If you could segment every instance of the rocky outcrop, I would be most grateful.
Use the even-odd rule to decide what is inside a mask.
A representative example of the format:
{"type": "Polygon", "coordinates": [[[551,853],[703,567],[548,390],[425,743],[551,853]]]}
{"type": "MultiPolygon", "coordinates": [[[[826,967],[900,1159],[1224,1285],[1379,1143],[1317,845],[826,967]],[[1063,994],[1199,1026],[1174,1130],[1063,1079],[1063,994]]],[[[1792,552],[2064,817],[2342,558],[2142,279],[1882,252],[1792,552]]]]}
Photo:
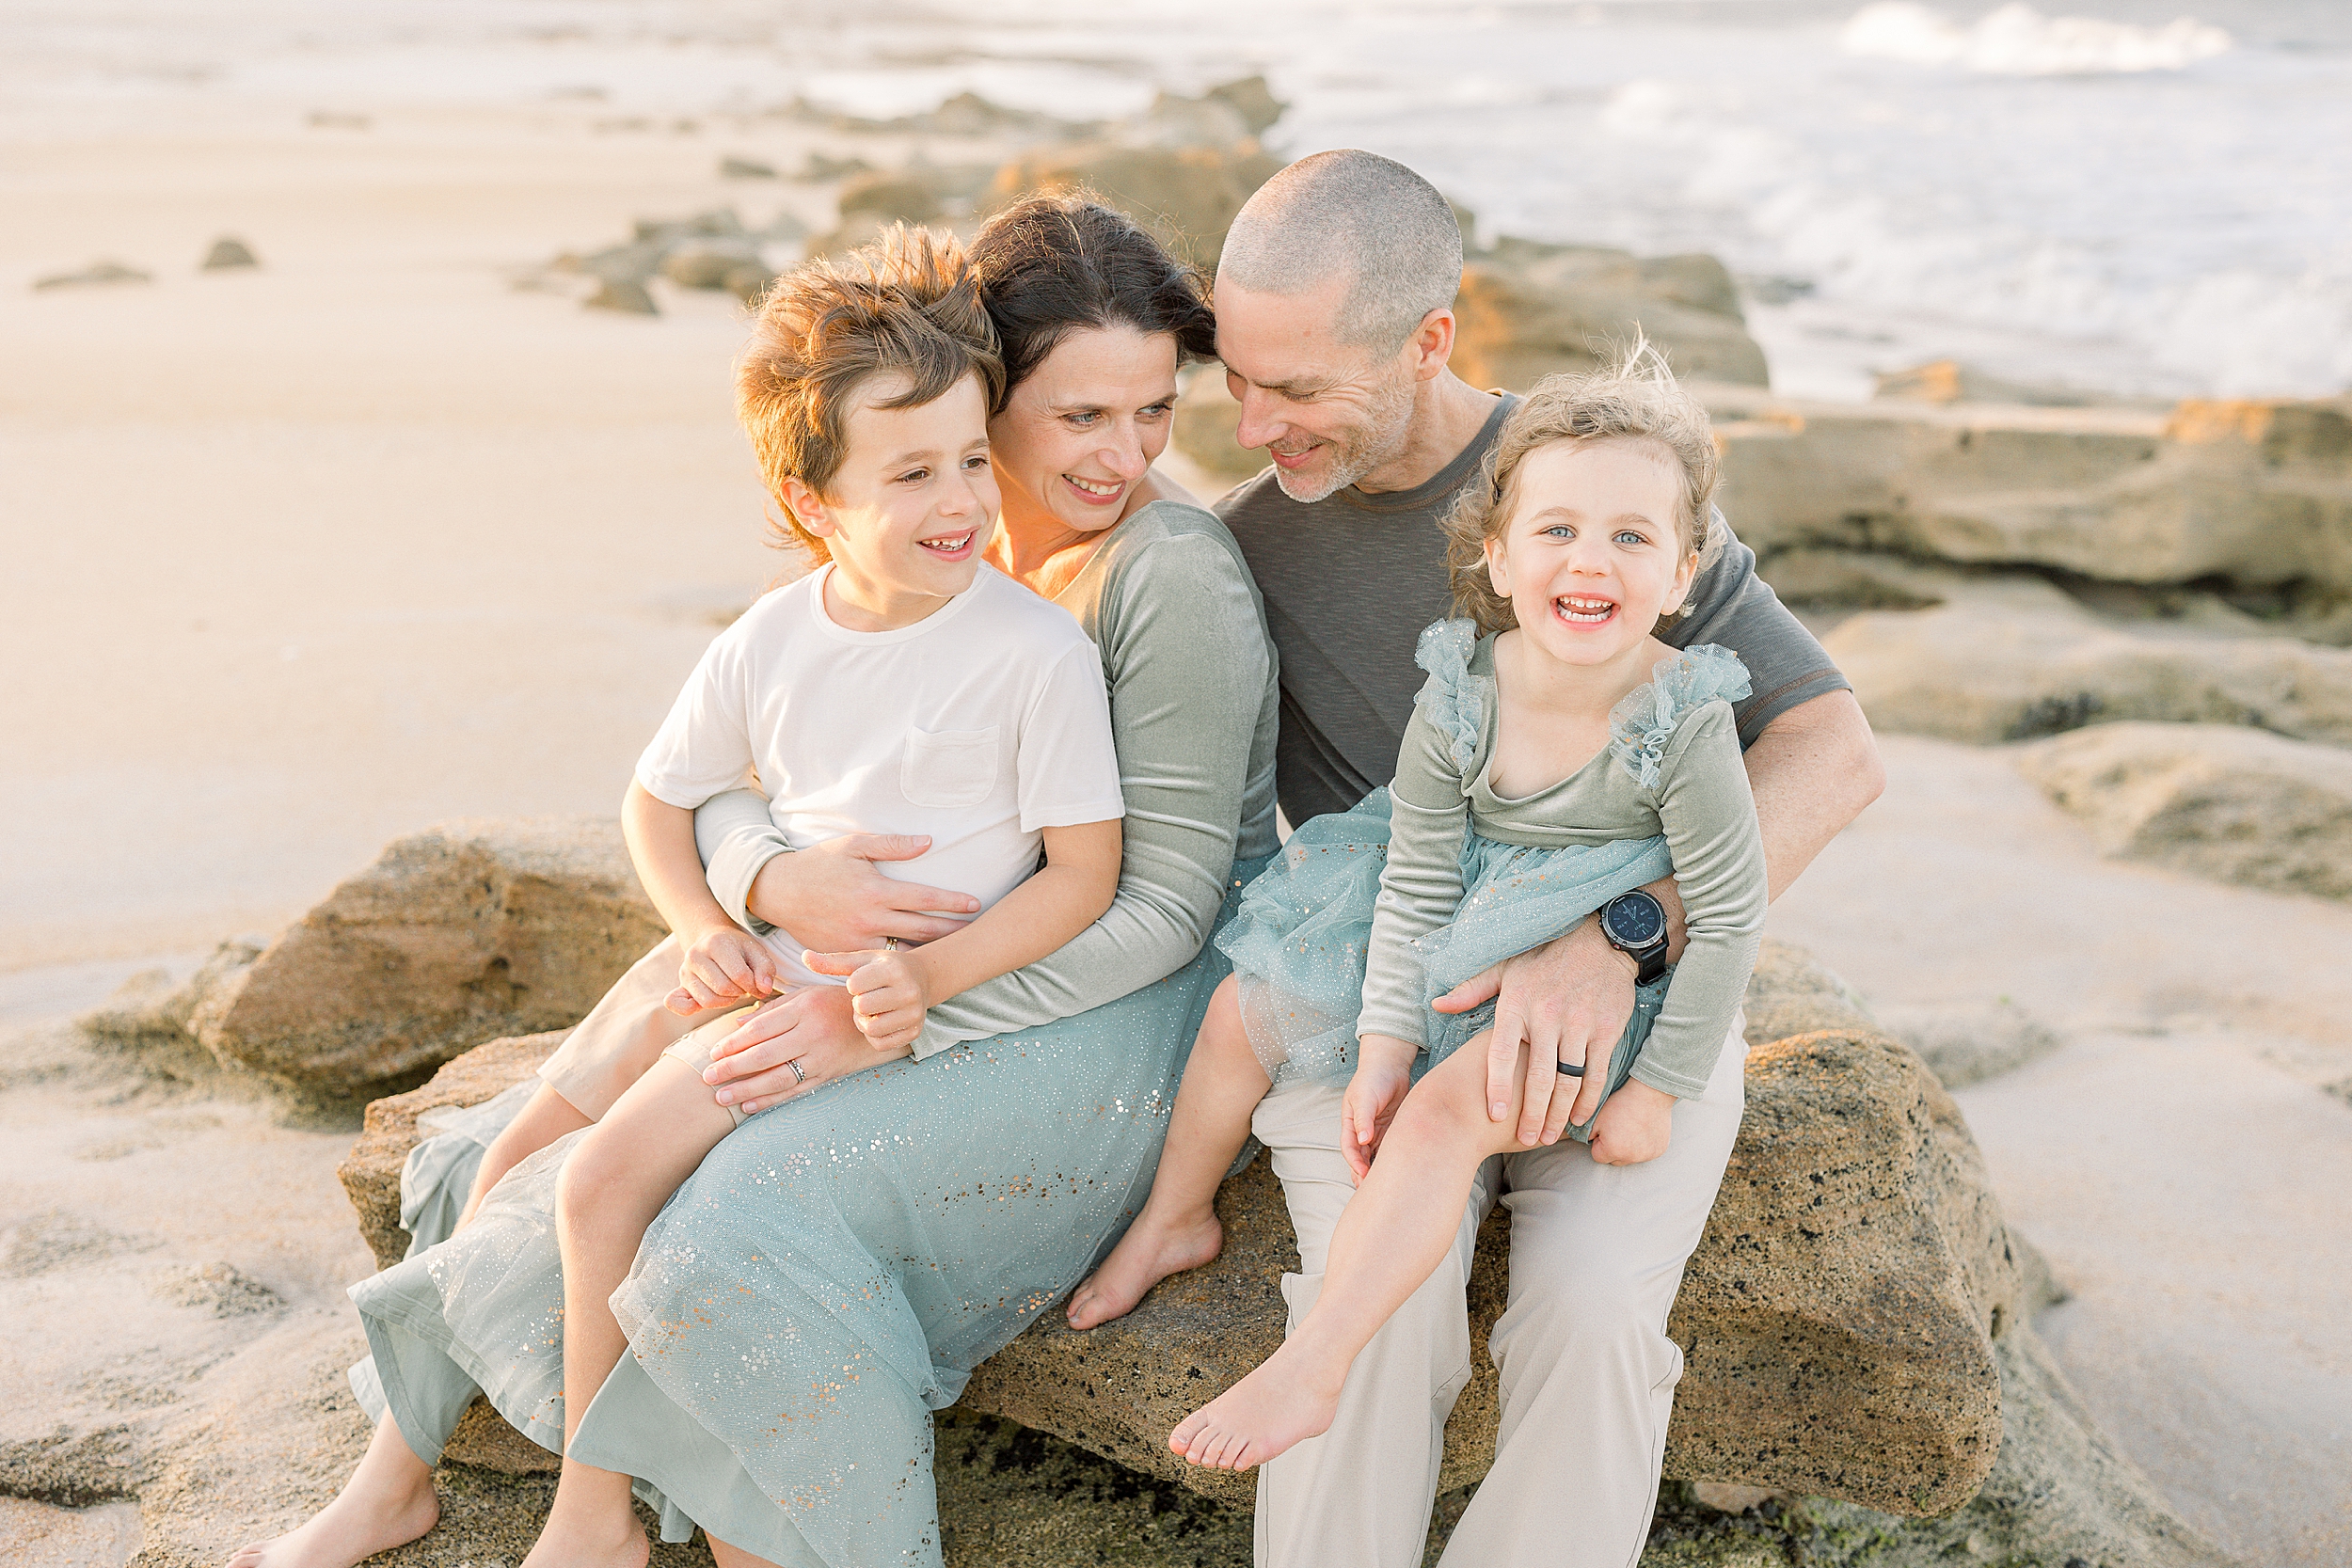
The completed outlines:
{"type": "Polygon", "coordinates": [[[1682,377],[1763,387],[1769,378],[1762,350],[1747,333],[1731,277],[1712,256],[1688,255],[1645,259],[1606,247],[1549,245],[1507,237],[1468,259],[1456,305],[1458,326],[1452,368],[1473,386],[1524,390],[1549,373],[1595,370],[1613,350],[1639,333],[1662,351],[1682,377]]]}
{"type": "Polygon", "coordinates": [[[220,1059],[309,1089],[357,1094],[415,1077],[488,1037],[530,1033],[577,1022],[624,970],[664,934],[664,927],[636,881],[615,823],[596,817],[448,824],[393,842],[371,868],[347,880],[243,969],[215,980],[188,1021],[197,1039],[220,1059]]]}
{"type": "Polygon", "coordinates": [[[2201,876],[2278,891],[2352,899],[2352,751],[2293,740],[2251,730],[2213,725],[2129,723],[2107,725],[2045,741],[2020,753],[2018,768],[2058,803],[2084,820],[2104,853],[2163,864],[2201,876]]]}
{"type": "Polygon", "coordinates": [[[1877,1009],[1885,1030],[1911,1047],[1947,1088],[1958,1088],[2010,1071],[2060,1048],[2060,1038],[2041,1022],[2005,998],[1987,1003],[1890,1005],[1877,1009]]]}
{"type": "Polygon", "coordinates": [[[1150,229],[1173,253],[1212,273],[1233,218],[1251,195],[1282,166],[1282,161],[1262,150],[1254,141],[1246,140],[1224,147],[1130,145],[1111,141],[1039,150],[1005,164],[999,170],[985,201],[1000,207],[1031,193],[1086,189],[1100,195],[1150,229]]]}
{"type": "Polygon", "coordinates": [[[1859,613],[1832,629],[1822,642],[1850,679],[1872,723],[1883,729],[1983,744],[2038,737],[2097,723],[2133,720],[2245,725],[2309,740],[2352,746],[2352,654],[2289,638],[2171,635],[2108,625],[2055,587],[2036,579],[1986,579],[1968,584],[1932,609],[1859,613]]]}
{"type": "Polygon", "coordinates": [[[224,236],[215,240],[199,265],[201,272],[255,268],[260,265],[257,256],[244,241],[234,236],[224,236]]]}
{"type": "MultiPolygon", "coordinates": [[[[1813,1027],[1751,1051],[1748,1121],[1670,1327],[1689,1358],[1666,1459],[1673,1476],[1836,1496],[1899,1513],[1940,1513],[1968,1498],[1992,1465],[2001,1417],[1990,1337],[2014,1317],[2022,1286],[1973,1144],[1953,1104],[1908,1050],[1862,1023],[1843,986],[1791,949],[1776,947],[1750,1015],[1813,1027]]],[[[1296,1267],[1295,1243],[1278,1185],[1263,1161],[1227,1184],[1219,1198],[1227,1249],[1216,1264],[1164,1283],[1135,1314],[1084,1336],[1050,1315],[976,1373],[962,1403],[1071,1440],[1143,1473],[1237,1503],[1252,1496],[1253,1480],[1185,1467],[1164,1445],[1175,1422],[1272,1353],[1283,1329],[1280,1274],[1296,1267]]],[[[379,1260],[400,1256],[397,1176],[421,1110],[479,1101],[523,1078],[560,1037],[495,1041],[448,1066],[424,1088],[370,1107],[367,1132],[343,1167],[343,1179],[379,1260]]],[[[1444,1486],[1471,1483],[1490,1463],[1499,1406],[1494,1370],[1484,1354],[1449,1427],[1444,1486]]],[[[1484,1230],[1469,1298],[1480,1344],[1505,1303],[1508,1228],[1499,1217],[1484,1230]]]]}
{"type": "Polygon", "coordinates": [[[2066,408],[1884,403],[1866,406],[1800,404],[1752,406],[1718,422],[1725,451],[1724,495],[1743,539],[1763,553],[1808,545],[1876,549],[1963,564],[2033,566],[2100,580],[2147,584],[2217,580],[2252,591],[2300,585],[2338,595],[2352,594],[2352,403],[2188,401],[2169,415],[2135,408],[2066,408]]]}
{"type": "Polygon", "coordinates": [[[101,260],[75,271],[46,275],[36,279],[31,286],[34,291],[48,291],[69,288],[151,282],[151,274],[119,261],[101,260]]]}

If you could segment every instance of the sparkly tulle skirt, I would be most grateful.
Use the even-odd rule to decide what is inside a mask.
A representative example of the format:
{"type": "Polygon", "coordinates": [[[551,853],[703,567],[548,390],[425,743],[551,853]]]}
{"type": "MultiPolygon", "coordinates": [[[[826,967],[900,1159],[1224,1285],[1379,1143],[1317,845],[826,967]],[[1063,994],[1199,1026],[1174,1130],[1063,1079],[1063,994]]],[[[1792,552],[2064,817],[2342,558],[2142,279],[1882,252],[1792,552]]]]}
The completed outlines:
{"type": "MultiPolygon", "coordinates": [[[[1350,811],[1315,817],[1294,832],[1273,862],[1242,894],[1239,909],[1216,937],[1238,976],[1241,1011],[1253,1049],[1274,1079],[1343,1079],[1352,1073],[1372,922],[1390,840],[1390,795],[1380,788],[1350,811]]],[[[1563,934],[1613,897],[1672,874],[1671,856],[1662,836],[1553,848],[1513,845],[1470,832],[1461,850],[1463,895],[1452,921],[1414,943],[1427,1027],[1427,1049],[1415,1066],[1416,1078],[1493,1023],[1493,1003],[1458,1014],[1438,1013],[1429,1004],[1488,968],[1563,934]]],[[[1608,1092],[1621,1086],[1663,1003],[1668,976],[1636,989],[1634,1008],[1611,1060],[1608,1092]]],[[[1569,1132],[1588,1141],[1589,1122],[1569,1132]]]]}
{"type": "MultiPolygon", "coordinates": [[[[1172,976],[1076,1018],[878,1068],[755,1117],[722,1141],[660,1214],[613,1305],[633,1347],[584,1415],[572,1457],[636,1477],[668,1540],[685,1540],[692,1525],[788,1568],[939,1563],[930,1414],[955,1402],[971,1371],[1073,1287],[1118,1239],[1148,1193],[1186,1051],[1228,963],[1214,944],[1172,976]]],[[[497,1187],[469,1227],[354,1288],[374,1354],[353,1376],[371,1415],[389,1408],[412,1446],[434,1458],[477,1386],[513,1424],[550,1449],[562,1446],[562,1283],[553,1220],[556,1180],[576,1134],[522,1162],[497,1187]]],[[[473,1152],[420,1145],[403,1208],[423,1224],[453,1212],[495,1126],[447,1132],[473,1152]]]]}

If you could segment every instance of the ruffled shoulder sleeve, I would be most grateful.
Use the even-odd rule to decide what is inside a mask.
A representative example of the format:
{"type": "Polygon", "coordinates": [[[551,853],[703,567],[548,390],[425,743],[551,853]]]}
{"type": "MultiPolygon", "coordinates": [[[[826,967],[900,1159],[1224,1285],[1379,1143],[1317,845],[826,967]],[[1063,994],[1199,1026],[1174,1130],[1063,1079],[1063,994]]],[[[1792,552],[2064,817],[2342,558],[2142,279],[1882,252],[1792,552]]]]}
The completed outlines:
{"type": "Polygon", "coordinates": [[[1466,777],[1476,756],[1493,698],[1493,678],[1473,673],[1470,666],[1479,640],[1474,623],[1467,619],[1450,619],[1430,624],[1420,636],[1414,660],[1429,676],[1414,701],[1446,742],[1449,759],[1466,777]]]}
{"type": "Polygon", "coordinates": [[[1654,666],[1652,680],[1622,697],[1611,712],[1611,751],[1644,789],[1657,789],[1666,747],[1677,727],[1689,717],[1715,699],[1736,704],[1750,695],[1751,684],[1745,665],[1732,650],[1716,644],[1700,644],[1680,651],[1654,666]]]}

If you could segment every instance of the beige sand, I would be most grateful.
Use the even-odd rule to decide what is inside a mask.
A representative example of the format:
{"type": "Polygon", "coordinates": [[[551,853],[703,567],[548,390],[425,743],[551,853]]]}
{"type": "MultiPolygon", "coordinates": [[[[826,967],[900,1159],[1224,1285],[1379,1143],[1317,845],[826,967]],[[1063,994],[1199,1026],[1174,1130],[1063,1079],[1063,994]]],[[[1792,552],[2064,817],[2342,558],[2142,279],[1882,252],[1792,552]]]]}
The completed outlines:
{"type": "Polygon", "coordinates": [[[2080,828],[2018,778],[2001,752],[1890,736],[1888,796],[1834,845],[1773,911],[1774,934],[1807,944],[1871,997],[1899,1003],[2015,1001],[2056,1027],[2068,1043],[2040,1063],[1958,1093],[2011,1221],[2043,1248],[2074,1297],[2044,1319],[2042,1330],[2108,1433],[2150,1473],[2191,1522],[2253,1564],[2332,1568],[2352,1555],[2352,906],[2221,886],[2096,858],[2080,828]]]}

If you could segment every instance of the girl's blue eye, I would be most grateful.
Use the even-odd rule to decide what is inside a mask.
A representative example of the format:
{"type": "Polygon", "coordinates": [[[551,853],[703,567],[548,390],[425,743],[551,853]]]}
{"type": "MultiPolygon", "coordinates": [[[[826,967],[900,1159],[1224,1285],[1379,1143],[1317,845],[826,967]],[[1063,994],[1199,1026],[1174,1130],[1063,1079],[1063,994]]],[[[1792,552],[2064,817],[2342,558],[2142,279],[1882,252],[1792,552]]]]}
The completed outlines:
{"type": "Polygon", "coordinates": [[[1619,544],[1643,545],[1649,543],[1645,536],[1634,531],[1625,530],[1618,532],[1615,539],[1619,544]]]}
{"type": "Polygon", "coordinates": [[[1561,524],[1548,527],[1543,532],[1548,536],[1563,539],[1571,539],[1575,536],[1573,529],[1566,525],[1561,524]]]}

